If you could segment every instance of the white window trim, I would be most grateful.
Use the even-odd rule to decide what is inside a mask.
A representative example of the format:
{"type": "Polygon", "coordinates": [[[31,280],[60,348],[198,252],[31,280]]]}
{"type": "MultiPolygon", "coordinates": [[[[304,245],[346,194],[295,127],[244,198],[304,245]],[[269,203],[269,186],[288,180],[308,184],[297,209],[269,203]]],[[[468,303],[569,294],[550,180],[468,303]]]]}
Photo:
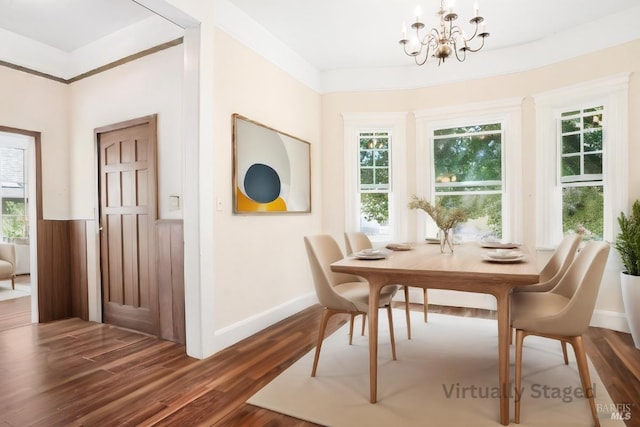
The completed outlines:
{"type": "Polygon", "coordinates": [[[533,96],[536,106],[536,161],[537,165],[536,200],[536,244],[539,249],[551,249],[557,246],[563,235],[561,215],[552,213],[562,213],[562,190],[557,181],[558,153],[556,121],[562,111],[566,111],[575,107],[603,105],[605,117],[603,165],[604,189],[604,211],[603,238],[607,241],[613,241],[618,213],[627,209],[628,199],[628,89],[630,73],[626,72],[611,76],[539,94],[533,96]]]}
{"type": "Polygon", "coordinates": [[[360,231],[360,206],[358,182],[359,148],[358,138],[361,131],[391,131],[391,144],[390,159],[391,173],[390,180],[392,187],[389,200],[390,234],[391,241],[405,241],[407,237],[407,193],[406,166],[407,162],[406,149],[406,124],[408,112],[392,112],[388,113],[343,113],[344,129],[344,165],[345,199],[345,231],[360,231]]]}
{"type": "MultiPolygon", "coordinates": [[[[503,182],[504,194],[502,211],[503,223],[503,239],[515,242],[523,242],[522,171],[522,129],[521,122],[523,98],[519,97],[493,101],[421,110],[414,112],[416,119],[416,158],[418,159],[416,169],[416,194],[429,200],[434,200],[434,173],[432,169],[433,137],[434,130],[449,127],[464,126],[476,123],[500,122],[503,126],[503,157],[504,171],[503,182]]],[[[415,239],[420,240],[427,236],[427,221],[418,221],[415,239]]]]}

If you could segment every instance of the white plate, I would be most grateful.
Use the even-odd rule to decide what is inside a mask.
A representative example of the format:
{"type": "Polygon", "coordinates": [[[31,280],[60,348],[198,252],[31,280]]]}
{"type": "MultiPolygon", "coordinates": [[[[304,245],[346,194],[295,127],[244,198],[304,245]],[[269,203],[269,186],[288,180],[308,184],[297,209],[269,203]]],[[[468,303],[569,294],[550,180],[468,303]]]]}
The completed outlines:
{"type": "Polygon", "coordinates": [[[523,255],[521,252],[517,251],[490,251],[486,253],[487,256],[493,259],[515,259],[522,256],[523,255]]]}
{"type": "Polygon", "coordinates": [[[492,258],[488,256],[482,256],[485,261],[501,263],[514,263],[521,262],[525,260],[526,260],[526,256],[522,255],[519,256],[515,258],[508,259],[500,258],[502,259],[496,258],[492,258]]]}
{"type": "Polygon", "coordinates": [[[484,248],[501,249],[514,249],[520,247],[520,244],[515,243],[511,243],[489,242],[482,242],[480,246],[484,248]]]}
{"type": "Polygon", "coordinates": [[[355,258],[361,260],[378,260],[387,258],[387,255],[383,253],[376,253],[366,254],[358,253],[353,255],[355,258]]]}

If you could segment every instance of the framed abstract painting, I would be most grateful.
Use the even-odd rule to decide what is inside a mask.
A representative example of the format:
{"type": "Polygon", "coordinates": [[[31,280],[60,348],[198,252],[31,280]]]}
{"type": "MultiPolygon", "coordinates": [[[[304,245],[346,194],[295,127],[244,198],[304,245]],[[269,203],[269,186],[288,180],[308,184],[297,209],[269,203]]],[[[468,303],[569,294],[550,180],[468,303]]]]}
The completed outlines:
{"type": "Polygon", "coordinates": [[[311,192],[310,143],[256,122],[238,114],[233,114],[233,199],[234,213],[243,214],[311,213],[311,192]]]}

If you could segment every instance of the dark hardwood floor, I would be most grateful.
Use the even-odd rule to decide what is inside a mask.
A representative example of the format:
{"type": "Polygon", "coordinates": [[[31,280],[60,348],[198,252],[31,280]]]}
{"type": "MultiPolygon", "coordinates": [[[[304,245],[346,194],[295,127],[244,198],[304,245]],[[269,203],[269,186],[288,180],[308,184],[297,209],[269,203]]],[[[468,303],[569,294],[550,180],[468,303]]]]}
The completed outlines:
{"type": "MultiPolygon", "coordinates": [[[[205,360],[197,360],[186,356],[184,346],[108,325],[70,319],[43,324],[29,324],[30,318],[23,313],[28,306],[28,298],[0,302],[0,426],[182,426],[315,426],[310,423],[246,404],[245,400],[314,347],[321,310],[320,306],[313,306],[205,360]]],[[[640,351],[634,348],[629,335],[599,328],[590,328],[585,344],[588,353],[615,403],[634,404],[628,426],[640,426],[640,412],[637,407],[640,397],[640,351]]],[[[459,315],[494,318],[496,313],[490,311],[432,306],[430,312],[459,315]]],[[[348,320],[346,315],[336,315],[329,324],[329,332],[333,332],[348,320]]],[[[422,310],[419,304],[413,309],[422,310]]]]}

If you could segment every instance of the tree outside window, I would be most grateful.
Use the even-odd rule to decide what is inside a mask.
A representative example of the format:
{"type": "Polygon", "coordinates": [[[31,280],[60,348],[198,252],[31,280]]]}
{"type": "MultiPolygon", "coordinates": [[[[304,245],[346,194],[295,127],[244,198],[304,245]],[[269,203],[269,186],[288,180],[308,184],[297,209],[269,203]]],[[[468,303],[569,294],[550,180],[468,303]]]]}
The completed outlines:
{"type": "Polygon", "coordinates": [[[456,234],[465,240],[474,240],[488,236],[494,236],[498,238],[502,237],[502,200],[503,186],[502,143],[503,135],[501,123],[490,123],[435,130],[433,134],[433,161],[436,201],[448,209],[463,208],[469,217],[468,221],[456,228],[456,234]]]}
{"type": "Polygon", "coordinates": [[[563,112],[559,121],[560,163],[563,214],[563,234],[579,232],[586,239],[594,239],[601,240],[603,235],[604,205],[603,180],[603,122],[604,106],[598,106],[589,108],[563,112]]]}

